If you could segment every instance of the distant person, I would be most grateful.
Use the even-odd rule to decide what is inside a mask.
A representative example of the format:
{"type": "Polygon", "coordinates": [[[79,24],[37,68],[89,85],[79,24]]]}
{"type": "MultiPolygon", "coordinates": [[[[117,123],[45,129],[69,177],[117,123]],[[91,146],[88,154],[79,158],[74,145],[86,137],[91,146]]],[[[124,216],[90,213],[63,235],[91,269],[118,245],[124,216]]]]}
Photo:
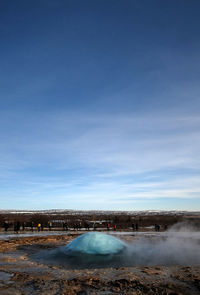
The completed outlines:
{"type": "Polygon", "coordinates": [[[26,223],[24,221],[22,224],[22,229],[24,232],[26,225],[26,223]]]}
{"type": "Polygon", "coordinates": [[[31,230],[33,233],[34,224],[35,223],[31,222],[31,230]]]}
{"type": "Polygon", "coordinates": [[[168,226],[166,225],[164,225],[164,230],[167,231],[168,230],[168,226]]]}
{"type": "Polygon", "coordinates": [[[4,223],[4,228],[5,232],[7,232],[9,227],[9,224],[6,220],[4,223]]]}
{"type": "Polygon", "coordinates": [[[160,230],[160,225],[156,224],[155,225],[155,231],[159,232],[160,230]]]}
{"type": "Polygon", "coordinates": [[[110,228],[110,223],[107,223],[107,229],[109,232],[110,228]]]}
{"type": "Polygon", "coordinates": [[[52,222],[48,222],[49,231],[51,231],[52,227],[52,222]]]}
{"type": "Polygon", "coordinates": [[[14,232],[17,233],[18,233],[18,227],[17,222],[14,222],[14,232]]]}
{"type": "Polygon", "coordinates": [[[20,231],[20,223],[21,222],[17,221],[17,232],[20,231]]]}
{"type": "Polygon", "coordinates": [[[65,222],[65,230],[68,231],[68,227],[69,229],[68,225],[68,224],[69,223],[65,222]]]}
{"type": "Polygon", "coordinates": [[[139,228],[138,223],[137,222],[135,226],[136,230],[137,232],[139,228]]]}
{"type": "Polygon", "coordinates": [[[84,225],[86,230],[89,231],[90,225],[89,227],[89,223],[85,222],[85,224],[84,225]]]}
{"type": "Polygon", "coordinates": [[[41,229],[41,223],[38,223],[37,227],[38,231],[38,233],[41,229]]]}
{"type": "Polygon", "coordinates": [[[135,231],[135,224],[133,222],[132,226],[132,230],[135,231]]]}
{"type": "Polygon", "coordinates": [[[115,223],[114,226],[114,231],[116,231],[117,227],[115,223]]]}

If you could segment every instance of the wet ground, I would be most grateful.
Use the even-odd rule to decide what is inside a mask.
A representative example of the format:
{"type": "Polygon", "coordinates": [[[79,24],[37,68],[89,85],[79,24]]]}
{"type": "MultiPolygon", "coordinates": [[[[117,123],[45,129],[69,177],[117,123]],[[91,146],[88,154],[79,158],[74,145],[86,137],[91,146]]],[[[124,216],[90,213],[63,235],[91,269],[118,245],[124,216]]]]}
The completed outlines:
{"type": "MultiPolygon", "coordinates": [[[[76,269],[67,268],[60,264],[53,265],[46,262],[32,259],[33,256],[42,251],[51,251],[65,245],[80,234],[78,232],[66,234],[56,233],[29,234],[16,236],[11,235],[2,237],[0,241],[0,294],[5,295],[14,294],[18,295],[41,294],[49,295],[58,294],[101,294],[169,294],[173,295],[178,294],[200,294],[200,265],[190,265],[186,263],[183,265],[172,265],[166,266],[162,265],[146,266],[112,267],[76,269]]],[[[136,235],[132,233],[120,233],[120,238],[132,243],[138,239],[138,237],[145,234],[136,233],[136,235]]],[[[148,233],[145,239],[152,239],[156,235],[148,233]]]]}

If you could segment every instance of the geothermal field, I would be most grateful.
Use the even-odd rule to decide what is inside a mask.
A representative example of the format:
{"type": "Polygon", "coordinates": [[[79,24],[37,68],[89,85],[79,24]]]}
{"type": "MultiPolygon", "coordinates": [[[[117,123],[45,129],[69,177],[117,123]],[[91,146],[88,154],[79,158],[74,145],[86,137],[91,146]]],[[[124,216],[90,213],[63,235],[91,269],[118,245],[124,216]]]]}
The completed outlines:
{"type": "Polygon", "coordinates": [[[138,231],[134,231],[130,228],[118,230],[98,228],[94,228],[74,230],[70,228],[66,231],[56,229],[31,232],[28,228],[15,234],[11,229],[6,232],[2,230],[0,236],[0,294],[95,294],[200,294],[200,231],[194,224],[183,221],[170,226],[165,230],[156,230],[152,227],[140,227],[138,231]]]}

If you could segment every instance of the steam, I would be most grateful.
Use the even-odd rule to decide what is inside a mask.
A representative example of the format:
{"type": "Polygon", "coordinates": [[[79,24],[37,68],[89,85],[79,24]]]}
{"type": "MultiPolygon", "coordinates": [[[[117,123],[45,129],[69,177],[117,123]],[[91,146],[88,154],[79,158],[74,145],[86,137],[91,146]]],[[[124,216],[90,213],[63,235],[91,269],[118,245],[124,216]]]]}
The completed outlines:
{"type": "Polygon", "coordinates": [[[127,251],[127,255],[125,255],[125,261],[128,259],[132,261],[132,265],[136,266],[145,265],[149,266],[158,265],[200,265],[200,232],[195,228],[188,224],[184,223],[179,223],[171,228],[168,232],[161,233],[160,235],[153,237],[139,237],[134,241],[128,245],[127,251]]]}

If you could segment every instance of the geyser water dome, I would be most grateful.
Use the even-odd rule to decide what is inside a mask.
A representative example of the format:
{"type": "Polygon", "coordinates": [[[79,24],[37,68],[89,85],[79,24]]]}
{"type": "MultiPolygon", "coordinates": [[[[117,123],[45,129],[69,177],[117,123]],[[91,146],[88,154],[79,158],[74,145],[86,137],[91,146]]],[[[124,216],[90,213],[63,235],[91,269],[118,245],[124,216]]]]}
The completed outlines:
{"type": "Polygon", "coordinates": [[[69,269],[76,269],[110,267],[118,267],[124,264],[123,262],[128,248],[128,244],[117,238],[111,235],[97,232],[89,232],[78,237],[66,246],[62,246],[54,249],[40,251],[32,255],[32,259],[43,263],[47,263],[53,265],[61,265],[69,269]]]}
{"type": "Polygon", "coordinates": [[[71,252],[75,252],[87,254],[101,255],[116,254],[123,250],[126,246],[124,242],[117,238],[111,235],[101,233],[97,232],[89,232],[91,233],[87,233],[80,236],[75,239],[64,248],[67,253],[71,252]]]}

